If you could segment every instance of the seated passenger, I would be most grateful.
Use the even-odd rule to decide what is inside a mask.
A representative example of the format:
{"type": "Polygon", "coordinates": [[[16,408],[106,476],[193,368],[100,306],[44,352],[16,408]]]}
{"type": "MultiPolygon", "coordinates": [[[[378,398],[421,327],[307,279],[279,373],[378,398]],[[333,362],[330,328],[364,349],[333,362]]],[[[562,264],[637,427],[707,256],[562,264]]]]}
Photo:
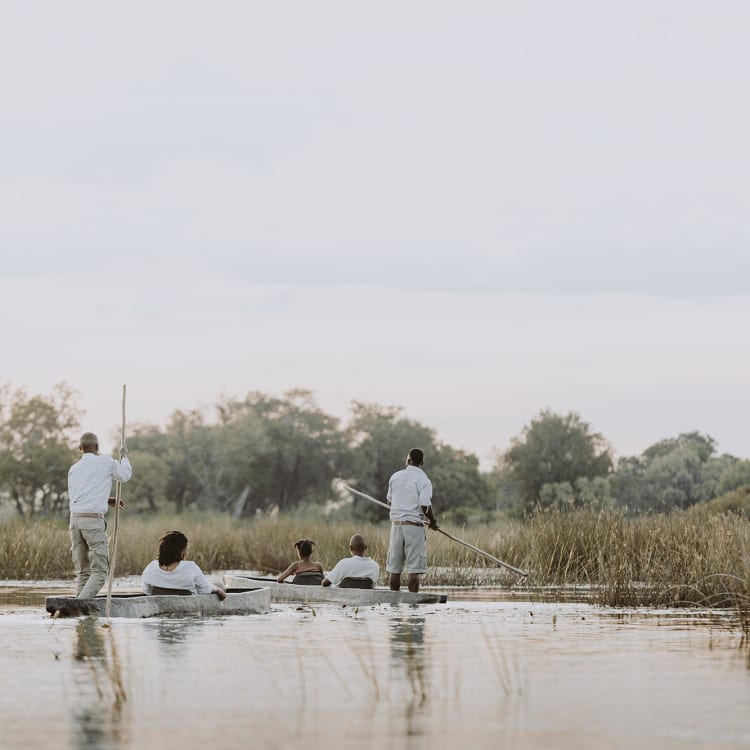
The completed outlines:
{"type": "Polygon", "coordinates": [[[185,592],[192,594],[215,594],[223,601],[227,595],[222,584],[210,582],[195,562],[185,560],[188,549],[188,538],[180,531],[168,531],[159,541],[158,559],[149,563],[144,570],[142,575],[143,591],[148,595],[162,593],[166,589],[168,593],[185,592]]]}
{"type": "Polygon", "coordinates": [[[320,585],[323,579],[323,565],[319,562],[312,562],[311,559],[315,542],[308,539],[302,539],[295,542],[295,547],[297,552],[298,560],[291,563],[288,568],[277,577],[277,582],[282,582],[291,575],[295,576],[291,583],[307,585],[320,585]]]}
{"type": "Polygon", "coordinates": [[[332,570],[327,574],[322,583],[323,586],[340,586],[345,579],[368,579],[372,583],[367,587],[372,588],[377,584],[379,573],[379,564],[365,555],[367,545],[365,537],[360,534],[356,534],[351,537],[349,544],[351,556],[340,560],[332,570]]]}

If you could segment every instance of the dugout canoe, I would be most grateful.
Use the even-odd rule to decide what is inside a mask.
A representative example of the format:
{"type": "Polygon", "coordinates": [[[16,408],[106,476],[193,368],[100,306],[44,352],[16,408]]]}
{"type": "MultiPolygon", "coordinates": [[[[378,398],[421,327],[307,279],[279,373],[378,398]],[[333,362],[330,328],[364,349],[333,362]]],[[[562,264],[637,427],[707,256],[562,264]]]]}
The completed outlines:
{"type": "Polygon", "coordinates": [[[384,588],[364,589],[295,585],[290,583],[279,583],[273,579],[258,579],[236,575],[224,575],[223,580],[227,590],[242,590],[255,585],[261,585],[269,590],[271,601],[278,602],[320,603],[329,602],[354,606],[366,606],[382,604],[424,604],[445,603],[448,595],[423,592],[393,591],[384,588]]]}
{"type": "MultiPolygon", "coordinates": [[[[165,595],[147,596],[139,594],[112,594],[110,613],[110,617],[142,618],[169,615],[187,614],[192,615],[228,615],[261,614],[268,612],[270,608],[270,594],[268,588],[253,587],[236,593],[228,593],[223,602],[214,594],[185,596],[175,595],[165,595]]],[[[51,616],[66,617],[75,617],[83,615],[105,616],[106,596],[100,596],[93,599],[82,600],[70,597],[49,596],[45,598],[45,609],[51,616]]]]}

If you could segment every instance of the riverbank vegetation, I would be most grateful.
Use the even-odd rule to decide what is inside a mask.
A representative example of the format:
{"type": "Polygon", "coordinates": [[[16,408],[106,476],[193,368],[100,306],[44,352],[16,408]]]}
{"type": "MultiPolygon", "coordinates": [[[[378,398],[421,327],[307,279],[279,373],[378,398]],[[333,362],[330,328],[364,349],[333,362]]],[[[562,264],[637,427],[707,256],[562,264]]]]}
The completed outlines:
{"type": "MultiPolygon", "coordinates": [[[[628,517],[618,510],[555,510],[537,513],[526,521],[502,520],[463,527],[446,526],[446,530],[529,573],[527,580],[485,563],[471,551],[436,533],[429,532],[429,572],[424,585],[446,586],[491,584],[520,587],[576,587],[597,602],[613,606],[672,606],[743,607],[747,614],[750,589],[750,522],[744,515],[731,512],[714,512],[702,507],[668,514],[628,517]]],[[[242,519],[196,513],[150,517],[123,515],[118,540],[117,575],[139,575],[155,554],[159,536],[168,529],[179,528],[191,538],[190,556],[206,571],[251,570],[272,574],[284,569],[294,557],[293,541],[304,536],[317,541],[316,556],[328,570],[347,553],[349,535],[360,530],[368,536],[370,555],[384,567],[390,527],[385,523],[369,524],[351,518],[333,521],[299,515],[242,519]]],[[[26,521],[15,519],[0,526],[0,579],[66,579],[72,576],[66,525],[61,520],[26,521]]]]}

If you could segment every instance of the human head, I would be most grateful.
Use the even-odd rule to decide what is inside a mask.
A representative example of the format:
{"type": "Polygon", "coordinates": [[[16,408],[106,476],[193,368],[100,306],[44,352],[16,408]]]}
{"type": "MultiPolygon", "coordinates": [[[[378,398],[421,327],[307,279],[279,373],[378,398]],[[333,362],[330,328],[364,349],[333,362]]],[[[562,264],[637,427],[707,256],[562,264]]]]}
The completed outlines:
{"type": "Polygon", "coordinates": [[[306,539],[301,539],[296,541],[294,546],[298,551],[300,558],[308,557],[312,555],[313,549],[316,543],[312,540],[306,539]]]}
{"type": "Polygon", "coordinates": [[[182,532],[176,531],[168,531],[160,539],[159,544],[158,563],[162,566],[170,565],[183,559],[188,546],[188,538],[182,532]]]}
{"type": "Polygon", "coordinates": [[[79,443],[79,449],[84,453],[99,453],[99,448],[98,439],[97,435],[92,432],[86,432],[81,437],[79,443]]]}
{"type": "Polygon", "coordinates": [[[417,448],[413,448],[408,452],[406,464],[411,465],[418,467],[422,466],[424,459],[424,454],[422,450],[417,448]]]}
{"type": "Polygon", "coordinates": [[[363,555],[367,548],[367,544],[366,540],[364,536],[360,534],[354,534],[351,538],[349,543],[349,547],[351,552],[356,555],[363,555]]]}

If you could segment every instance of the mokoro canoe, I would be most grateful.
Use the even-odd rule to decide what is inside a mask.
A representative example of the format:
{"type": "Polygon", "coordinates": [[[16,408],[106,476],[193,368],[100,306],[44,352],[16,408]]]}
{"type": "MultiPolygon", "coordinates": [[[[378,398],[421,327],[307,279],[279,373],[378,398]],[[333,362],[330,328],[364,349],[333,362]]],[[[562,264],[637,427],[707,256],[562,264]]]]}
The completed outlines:
{"type": "Polygon", "coordinates": [[[261,585],[269,589],[271,601],[278,602],[331,602],[355,606],[365,606],[381,604],[414,604],[445,603],[448,595],[422,592],[414,593],[406,591],[397,592],[382,588],[372,589],[361,589],[297,585],[289,583],[279,583],[273,579],[257,579],[236,575],[224,575],[223,580],[228,590],[241,590],[256,585],[261,585]]]}
{"type": "MultiPolygon", "coordinates": [[[[163,595],[151,596],[127,594],[112,595],[110,613],[111,617],[141,618],[175,614],[221,615],[261,614],[269,611],[270,597],[268,588],[245,588],[249,589],[238,593],[228,593],[223,602],[214,594],[185,596],[177,595],[163,595]]],[[[45,608],[52,616],[65,617],[75,617],[83,615],[105,616],[106,596],[99,596],[93,599],[82,600],[70,597],[49,596],[45,598],[45,608]]]]}

